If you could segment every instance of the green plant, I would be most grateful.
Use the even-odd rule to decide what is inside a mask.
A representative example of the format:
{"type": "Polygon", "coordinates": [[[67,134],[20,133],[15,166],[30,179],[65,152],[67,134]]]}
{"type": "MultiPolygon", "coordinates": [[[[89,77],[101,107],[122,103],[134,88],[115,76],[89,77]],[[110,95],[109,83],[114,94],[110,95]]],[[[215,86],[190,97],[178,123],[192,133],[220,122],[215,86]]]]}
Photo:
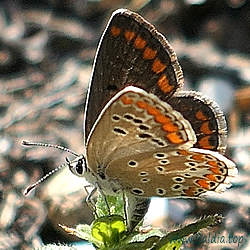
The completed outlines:
{"type": "MultiPolygon", "coordinates": [[[[128,233],[126,229],[126,223],[124,219],[124,211],[123,196],[118,196],[116,197],[106,196],[104,200],[100,194],[94,207],[95,208],[96,218],[91,225],[79,225],[75,228],[70,228],[60,225],[65,231],[78,237],[81,239],[91,242],[96,249],[103,250],[130,250],[134,249],[145,250],[178,250],[182,245],[183,241],[188,235],[196,233],[202,229],[212,226],[221,221],[222,217],[218,215],[209,216],[198,220],[195,222],[182,227],[176,230],[167,233],[160,229],[152,228],[146,232],[143,231],[138,228],[128,233]]],[[[41,250],[48,250],[53,249],[61,250],[66,250],[76,249],[73,247],[50,245],[38,249],[41,250]]]]}

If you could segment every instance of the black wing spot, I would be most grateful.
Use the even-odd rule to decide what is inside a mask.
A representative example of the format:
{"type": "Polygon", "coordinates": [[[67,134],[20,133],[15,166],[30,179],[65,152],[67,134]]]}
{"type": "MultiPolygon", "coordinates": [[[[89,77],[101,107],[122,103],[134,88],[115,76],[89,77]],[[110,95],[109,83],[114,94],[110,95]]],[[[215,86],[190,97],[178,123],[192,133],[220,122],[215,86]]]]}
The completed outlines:
{"type": "Polygon", "coordinates": [[[172,188],[177,190],[181,188],[182,186],[183,185],[176,184],[172,186],[172,188]]]}
{"type": "Polygon", "coordinates": [[[141,125],[138,127],[142,130],[149,130],[149,127],[148,127],[144,125],[141,125]]]}
{"type": "Polygon", "coordinates": [[[156,166],[155,168],[157,172],[164,172],[166,169],[164,167],[160,166],[156,166]]]}
{"type": "Polygon", "coordinates": [[[216,185],[216,183],[214,182],[210,182],[209,184],[211,188],[215,187],[216,185]]]}
{"type": "Polygon", "coordinates": [[[193,162],[188,162],[187,164],[190,166],[195,166],[197,165],[193,162]]]}
{"type": "Polygon", "coordinates": [[[128,162],[128,166],[131,167],[137,167],[138,166],[138,162],[134,161],[135,160],[131,160],[128,162]]]}
{"type": "Polygon", "coordinates": [[[136,117],[133,121],[136,123],[140,123],[139,124],[144,122],[140,119],[136,119],[136,117]]]}
{"type": "Polygon", "coordinates": [[[113,115],[112,119],[116,121],[119,121],[120,119],[120,117],[116,115],[113,115]]]}
{"type": "Polygon", "coordinates": [[[164,165],[169,164],[169,160],[165,159],[166,160],[160,160],[159,163],[164,165]]]}
{"type": "Polygon", "coordinates": [[[214,160],[214,158],[212,156],[206,155],[205,154],[205,158],[209,160],[214,160]]]}
{"type": "Polygon", "coordinates": [[[145,176],[149,175],[148,172],[141,172],[137,175],[141,176],[145,176]]]}
{"type": "Polygon", "coordinates": [[[128,114],[124,115],[124,118],[128,120],[132,120],[133,118],[133,116],[128,114]]]}
{"type": "Polygon", "coordinates": [[[181,177],[177,177],[173,179],[177,182],[183,182],[185,179],[181,177]]]}
{"type": "Polygon", "coordinates": [[[156,143],[160,146],[164,146],[164,143],[158,139],[152,138],[152,141],[156,143]]]}
{"type": "Polygon", "coordinates": [[[132,191],[133,194],[138,195],[143,195],[144,193],[144,191],[138,188],[133,188],[132,191]]]}
{"type": "Polygon", "coordinates": [[[146,183],[150,181],[150,179],[148,178],[143,178],[140,180],[142,183],[146,183]]]}
{"type": "Polygon", "coordinates": [[[216,176],[216,178],[219,182],[220,181],[222,180],[222,176],[216,176]]]}
{"type": "Polygon", "coordinates": [[[162,188],[157,188],[156,190],[156,194],[160,196],[164,195],[166,192],[166,190],[162,188]]]}
{"type": "Polygon", "coordinates": [[[154,155],[157,157],[155,158],[165,158],[166,156],[166,155],[162,153],[158,153],[154,155]]]}
{"type": "Polygon", "coordinates": [[[138,136],[143,139],[149,138],[153,137],[149,134],[143,133],[144,134],[139,134],[138,136]]]}
{"type": "Polygon", "coordinates": [[[119,128],[115,128],[112,130],[116,133],[123,134],[121,135],[126,135],[127,134],[126,131],[123,130],[119,128]]]}

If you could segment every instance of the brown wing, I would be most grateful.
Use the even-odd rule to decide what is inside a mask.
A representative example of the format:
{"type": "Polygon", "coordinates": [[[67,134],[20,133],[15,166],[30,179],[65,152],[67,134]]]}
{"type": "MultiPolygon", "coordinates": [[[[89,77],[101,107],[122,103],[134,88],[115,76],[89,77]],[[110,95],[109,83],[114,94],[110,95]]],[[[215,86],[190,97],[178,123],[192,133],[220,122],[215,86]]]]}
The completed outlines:
{"type": "Polygon", "coordinates": [[[126,190],[137,196],[146,197],[151,197],[155,196],[164,197],[190,197],[195,198],[208,191],[221,192],[231,185],[230,184],[237,173],[237,170],[234,163],[225,157],[213,151],[198,149],[182,150],[178,150],[170,152],[164,148],[149,152],[132,155],[113,160],[108,166],[105,174],[111,179],[117,180],[122,186],[126,190]]]}
{"type": "Polygon", "coordinates": [[[176,54],[166,39],[149,23],[139,15],[128,10],[118,10],[112,15],[100,41],[97,52],[93,68],[92,76],[88,92],[87,103],[85,111],[85,143],[98,116],[107,103],[114,95],[125,87],[129,85],[140,87],[148,92],[154,93],[163,100],[167,100],[175,91],[183,85],[183,77],[181,69],[177,60],[176,54]]]}
{"type": "Polygon", "coordinates": [[[193,91],[178,91],[168,102],[173,108],[181,113],[185,119],[189,121],[196,135],[197,141],[194,147],[198,148],[211,150],[218,151],[223,154],[225,153],[226,147],[227,127],[225,117],[218,104],[213,101],[208,97],[199,92],[193,91]]]}

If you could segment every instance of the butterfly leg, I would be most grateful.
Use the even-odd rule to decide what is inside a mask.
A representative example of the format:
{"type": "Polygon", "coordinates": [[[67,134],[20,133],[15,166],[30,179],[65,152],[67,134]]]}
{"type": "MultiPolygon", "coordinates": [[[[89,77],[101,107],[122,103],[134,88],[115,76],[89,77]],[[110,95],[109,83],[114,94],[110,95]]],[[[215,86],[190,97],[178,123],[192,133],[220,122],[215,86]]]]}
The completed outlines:
{"type": "Polygon", "coordinates": [[[125,220],[127,227],[128,229],[128,226],[129,222],[127,221],[129,221],[127,211],[127,201],[126,196],[124,191],[122,192],[123,202],[123,208],[125,220]]]}
{"type": "Polygon", "coordinates": [[[95,215],[96,217],[97,215],[95,207],[95,203],[92,197],[94,197],[92,196],[96,193],[97,189],[98,188],[91,186],[93,185],[88,185],[84,186],[84,191],[85,191],[87,195],[86,200],[85,200],[89,207],[95,215]],[[90,193],[88,189],[88,188],[91,188],[90,193]]]}

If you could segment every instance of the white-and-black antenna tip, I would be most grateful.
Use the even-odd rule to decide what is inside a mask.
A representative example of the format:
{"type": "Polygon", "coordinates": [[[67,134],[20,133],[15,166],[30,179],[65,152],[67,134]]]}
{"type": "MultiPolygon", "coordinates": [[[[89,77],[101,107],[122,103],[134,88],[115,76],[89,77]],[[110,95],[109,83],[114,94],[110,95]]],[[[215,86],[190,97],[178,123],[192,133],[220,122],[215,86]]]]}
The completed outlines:
{"type": "Polygon", "coordinates": [[[66,163],[52,170],[47,174],[40,179],[36,182],[25,189],[24,194],[25,195],[27,195],[31,191],[37,186],[41,183],[45,181],[46,179],[59,170],[64,167],[68,165],[68,163],[66,163]]]}
{"type": "Polygon", "coordinates": [[[38,184],[36,183],[26,188],[23,194],[26,196],[29,192],[30,194],[30,191],[34,189],[38,184]]]}
{"type": "MultiPolygon", "coordinates": [[[[65,147],[58,145],[54,144],[50,144],[41,142],[37,143],[38,142],[30,142],[26,140],[23,140],[22,143],[23,146],[34,146],[49,147],[56,148],[67,152],[70,153],[75,156],[78,157],[79,155],[73,151],[65,147]]],[[[44,181],[50,176],[56,172],[63,167],[68,165],[69,163],[69,159],[68,162],[62,165],[51,171],[35,183],[25,189],[27,190],[24,191],[24,195],[26,195],[37,186],[44,181]]]]}
{"type": "Polygon", "coordinates": [[[26,146],[27,145],[28,147],[29,142],[25,140],[23,140],[22,143],[22,145],[26,146]]]}

